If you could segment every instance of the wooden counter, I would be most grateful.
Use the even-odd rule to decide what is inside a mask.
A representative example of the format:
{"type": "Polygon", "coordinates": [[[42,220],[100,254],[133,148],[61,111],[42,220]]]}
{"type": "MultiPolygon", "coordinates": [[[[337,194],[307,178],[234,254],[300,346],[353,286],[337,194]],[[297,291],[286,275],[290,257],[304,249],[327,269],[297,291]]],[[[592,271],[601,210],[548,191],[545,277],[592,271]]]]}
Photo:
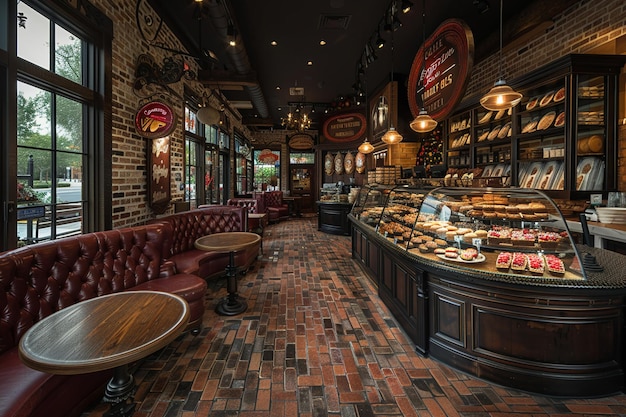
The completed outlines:
{"type": "Polygon", "coordinates": [[[587,279],[545,276],[537,277],[529,274],[499,273],[487,264],[477,268],[442,260],[431,254],[410,253],[350,215],[352,231],[352,255],[377,286],[379,295],[415,344],[418,351],[468,373],[505,386],[546,395],[574,397],[587,397],[608,395],[622,391],[624,387],[624,366],[626,286],[626,256],[602,249],[579,245],[578,252],[592,254],[605,269],[601,272],[587,271],[587,279]]]}

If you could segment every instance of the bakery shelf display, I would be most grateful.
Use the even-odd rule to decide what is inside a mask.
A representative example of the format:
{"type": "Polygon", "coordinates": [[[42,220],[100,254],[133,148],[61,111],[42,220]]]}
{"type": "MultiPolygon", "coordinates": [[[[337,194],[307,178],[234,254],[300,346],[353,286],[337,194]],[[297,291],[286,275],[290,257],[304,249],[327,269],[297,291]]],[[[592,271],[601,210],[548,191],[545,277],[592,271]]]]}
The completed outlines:
{"type": "Polygon", "coordinates": [[[498,112],[484,110],[472,96],[460,104],[458,113],[450,117],[445,153],[450,179],[460,178],[471,172],[473,181],[461,184],[451,180],[445,185],[482,186],[512,186],[522,188],[537,188],[556,198],[587,199],[591,193],[605,192],[617,189],[617,117],[618,75],[626,60],[624,56],[600,55],[567,55],[512,82],[523,95],[522,101],[512,109],[498,112]],[[511,174],[500,178],[495,167],[500,164],[509,165],[500,171],[511,174]]]}
{"type": "Polygon", "coordinates": [[[377,198],[366,199],[347,217],[351,224],[352,254],[376,287],[381,299],[414,343],[417,351],[463,371],[505,386],[546,395],[577,397],[608,395],[623,390],[624,372],[623,352],[626,341],[622,326],[626,319],[626,255],[575,243],[559,208],[545,192],[532,189],[510,188],[439,187],[428,190],[404,186],[397,186],[371,194],[377,198]],[[363,214],[375,208],[376,214],[363,214]],[[365,208],[365,200],[374,203],[365,208]]]}

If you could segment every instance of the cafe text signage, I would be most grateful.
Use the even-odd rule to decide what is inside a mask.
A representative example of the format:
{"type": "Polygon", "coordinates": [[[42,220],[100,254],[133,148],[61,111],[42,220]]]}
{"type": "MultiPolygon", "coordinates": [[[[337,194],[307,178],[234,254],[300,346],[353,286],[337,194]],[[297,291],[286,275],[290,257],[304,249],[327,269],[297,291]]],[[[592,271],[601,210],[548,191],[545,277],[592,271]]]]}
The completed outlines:
{"type": "Polygon", "coordinates": [[[473,64],[474,44],[473,35],[470,29],[463,21],[456,19],[449,19],[442,23],[420,48],[415,57],[410,71],[408,83],[408,95],[409,105],[413,116],[417,116],[423,106],[431,117],[439,121],[446,118],[453,110],[464,95],[468,78],[473,64]]]}
{"type": "Polygon", "coordinates": [[[333,142],[347,142],[355,140],[361,137],[365,132],[367,128],[366,117],[360,113],[345,113],[336,116],[332,116],[325,121],[323,127],[323,131],[324,137],[333,142]]]}
{"type": "Polygon", "coordinates": [[[135,119],[135,126],[137,131],[141,136],[149,138],[157,138],[167,136],[175,129],[175,115],[170,106],[162,102],[154,101],[142,106],[137,113],[135,119]]]}

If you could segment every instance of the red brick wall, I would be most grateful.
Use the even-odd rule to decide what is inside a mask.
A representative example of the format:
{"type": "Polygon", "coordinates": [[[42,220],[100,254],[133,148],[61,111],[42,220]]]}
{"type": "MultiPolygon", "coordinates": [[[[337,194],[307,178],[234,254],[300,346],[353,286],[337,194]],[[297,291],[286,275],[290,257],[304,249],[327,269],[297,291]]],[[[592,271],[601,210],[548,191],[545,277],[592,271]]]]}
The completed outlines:
{"type": "MultiPolygon", "coordinates": [[[[135,113],[142,104],[141,99],[133,91],[134,71],[137,58],[140,54],[150,54],[157,64],[162,64],[162,59],[173,55],[146,43],[137,27],[135,13],[137,0],[91,0],[93,4],[114,21],[113,58],[112,66],[113,126],[113,167],[111,175],[113,190],[113,227],[117,228],[141,224],[155,216],[147,202],[146,140],[136,133],[134,127],[135,113]]],[[[184,80],[168,85],[178,97],[170,97],[169,101],[177,115],[177,127],[171,135],[171,192],[172,200],[182,201],[183,195],[174,182],[176,173],[183,174],[184,150],[184,110],[182,98],[185,84],[198,92],[202,92],[200,84],[194,81],[184,80]]],[[[157,40],[177,51],[183,47],[165,24],[157,40]]],[[[237,117],[231,117],[232,127],[247,133],[248,131],[238,123],[237,117]]],[[[145,0],[142,5],[148,13],[153,13],[145,0]]],[[[186,60],[196,73],[197,69],[194,61],[186,60]]],[[[214,106],[219,107],[218,102],[211,102],[214,106]]]]}

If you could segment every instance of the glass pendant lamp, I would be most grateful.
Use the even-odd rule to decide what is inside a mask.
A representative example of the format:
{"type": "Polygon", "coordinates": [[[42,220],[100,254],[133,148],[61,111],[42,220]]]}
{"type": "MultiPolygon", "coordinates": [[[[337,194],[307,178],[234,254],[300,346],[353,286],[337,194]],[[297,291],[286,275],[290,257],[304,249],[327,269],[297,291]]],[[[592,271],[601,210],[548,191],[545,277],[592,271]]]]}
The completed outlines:
{"type": "MultiPolygon", "coordinates": [[[[410,124],[411,129],[419,133],[426,133],[434,130],[438,123],[431,117],[423,106],[422,107],[418,115],[410,124]]],[[[424,56],[423,69],[426,65],[426,47],[425,40],[426,42],[425,29],[425,20],[426,13],[425,8],[426,4],[425,0],[423,2],[422,26],[423,24],[423,46],[424,56]]],[[[421,81],[422,85],[422,90],[424,85],[423,77],[421,81]]]]}
{"type": "Polygon", "coordinates": [[[523,96],[521,93],[517,92],[510,87],[502,77],[502,20],[503,0],[500,0],[500,43],[499,70],[500,78],[495,83],[492,89],[480,99],[480,103],[485,109],[494,111],[505,110],[516,106],[521,100],[523,96]]]}

